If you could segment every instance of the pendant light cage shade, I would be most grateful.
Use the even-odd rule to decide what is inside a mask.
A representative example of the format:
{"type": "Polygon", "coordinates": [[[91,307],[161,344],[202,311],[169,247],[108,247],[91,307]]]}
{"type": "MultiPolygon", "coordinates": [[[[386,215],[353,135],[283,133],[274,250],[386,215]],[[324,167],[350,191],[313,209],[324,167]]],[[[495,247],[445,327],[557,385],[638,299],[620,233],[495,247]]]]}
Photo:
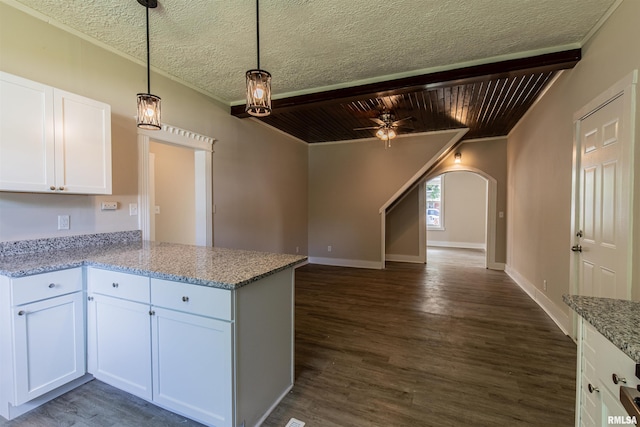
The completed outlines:
{"type": "Polygon", "coordinates": [[[137,93],[137,126],[140,128],[150,130],[157,130],[161,129],[161,98],[155,95],[147,93],[137,93]]]}
{"type": "Polygon", "coordinates": [[[247,103],[246,106],[245,111],[252,116],[261,117],[268,116],[271,112],[271,74],[266,71],[258,69],[254,69],[246,72],[247,103]]]}
{"type": "Polygon", "coordinates": [[[137,127],[149,130],[157,130],[161,129],[161,98],[150,93],[150,48],[149,25],[149,8],[157,8],[157,0],[138,0],[139,3],[146,8],[146,36],[147,70],[147,93],[137,93],[137,127]]]}

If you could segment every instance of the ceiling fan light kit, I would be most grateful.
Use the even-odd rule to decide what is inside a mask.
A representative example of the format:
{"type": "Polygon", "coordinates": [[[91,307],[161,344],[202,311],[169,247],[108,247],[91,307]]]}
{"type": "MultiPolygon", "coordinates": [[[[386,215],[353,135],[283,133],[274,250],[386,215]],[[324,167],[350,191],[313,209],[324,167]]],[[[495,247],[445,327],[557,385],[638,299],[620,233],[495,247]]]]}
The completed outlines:
{"type": "Polygon", "coordinates": [[[245,111],[250,115],[257,117],[264,117],[270,115],[271,111],[271,73],[260,69],[260,43],[259,20],[259,0],[256,0],[256,17],[257,39],[257,68],[246,71],[246,106],[245,111]]]}
{"type": "Polygon", "coordinates": [[[140,4],[146,8],[146,37],[147,59],[147,93],[137,93],[137,127],[149,130],[157,130],[161,129],[161,98],[150,93],[150,53],[149,30],[149,8],[157,8],[157,0],[137,0],[140,4]]]}

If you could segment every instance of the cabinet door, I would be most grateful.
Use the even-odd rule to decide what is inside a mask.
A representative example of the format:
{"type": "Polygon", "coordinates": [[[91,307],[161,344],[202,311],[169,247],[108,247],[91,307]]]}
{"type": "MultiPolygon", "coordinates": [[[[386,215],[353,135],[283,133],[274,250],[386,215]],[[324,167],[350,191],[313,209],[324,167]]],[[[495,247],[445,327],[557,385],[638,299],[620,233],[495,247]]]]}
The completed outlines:
{"type": "Polygon", "coordinates": [[[232,425],[232,323],[171,310],[153,307],[155,314],[152,318],[154,390],[153,400],[159,404],[209,425],[219,427],[232,425]]]}
{"type": "Polygon", "coordinates": [[[83,301],[82,293],[78,292],[13,308],[15,377],[15,394],[14,405],[20,405],[75,379],[85,374],[85,351],[83,301]]]}
{"type": "Polygon", "coordinates": [[[151,375],[151,332],[149,306],[147,305],[91,293],[88,299],[88,371],[98,379],[125,391],[149,400],[152,398],[151,375]]]}
{"type": "Polygon", "coordinates": [[[57,89],[54,89],[55,118],[56,184],[59,191],[67,193],[94,194],[111,194],[111,128],[110,105],[57,89]]]}
{"type": "Polygon", "coordinates": [[[53,108],[53,88],[42,84],[5,73],[0,72],[0,190],[38,192],[50,192],[55,180],[54,167],[54,131],[53,108]]]}

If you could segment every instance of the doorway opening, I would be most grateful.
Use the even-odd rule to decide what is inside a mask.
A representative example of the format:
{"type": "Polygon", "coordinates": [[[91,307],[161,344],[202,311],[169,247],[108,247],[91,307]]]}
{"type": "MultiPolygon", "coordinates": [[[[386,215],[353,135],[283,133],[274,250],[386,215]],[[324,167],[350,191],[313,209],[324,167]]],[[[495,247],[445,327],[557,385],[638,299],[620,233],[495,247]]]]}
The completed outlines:
{"type": "Polygon", "coordinates": [[[474,172],[460,171],[456,172],[449,172],[432,178],[425,183],[426,222],[426,243],[428,247],[439,247],[477,250],[485,252],[487,248],[487,222],[488,180],[474,172]]]}
{"type": "MultiPolygon", "coordinates": [[[[424,219],[420,221],[423,226],[421,234],[424,238],[424,260],[428,263],[427,246],[460,248],[480,250],[484,251],[484,268],[499,270],[504,270],[504,265],[495,261],[496,245],[497,209],[497,181],[493,177],[478,169],[470,167],[462,167],[458,165],[439,171],[438,175],[428,175],[422,184],[420,194],[422,198],[420,213],[424,219]],[[437,196],[442,199],[436,204],[434,200],[429,201],[427,196],[428,182],[440,176],[440,192],[437,196]],[[430,208],[432,217],[428,218],[430,208]],[[454,196],[447,200],[447,195],[454,196]],[[434,207],[438,206],[437,212],[434,207]]],[[[431,193],[431,198],[436,198],[435,194],[431,193]]]]}
{"type": "MultiPolygon", "coordinates": [[[[213,222],[212,159],[214,138],[205,136],[164,124],[162,129],[157,131],[138,129],[139,179],[139,224],[143,240],[153,241],[160,237],[167,238],[177,243],[188,243],[203,246],[213,246],[213,222]],[[163,213],[162,205],[156,205],[156,195],[166,191],[167,195],[163,194],[161,198],[168,201],[165,205],[169,212],[174,211],[174,221],[181,221],[180,225],[173,224],[156,236],[156,216],[163,213]],[[175,189],[157,188],[158,181],[155,177],[159,169],[155,166],[159,156],[168,163],[162,166],[165,170],[170,165],[174,180],[178,185],[175,189]],[[168,206],[178,199],[179,191],[193,194],[180,202],[190,206],[168,206]],[[179,163],[183,176],[179,176],[181,172],[174,169],[179,163]],[[181,233],[187,233],[181,237],[181,233]]],[[[171,181],[171,174],[166,178],[171,181]]]]}

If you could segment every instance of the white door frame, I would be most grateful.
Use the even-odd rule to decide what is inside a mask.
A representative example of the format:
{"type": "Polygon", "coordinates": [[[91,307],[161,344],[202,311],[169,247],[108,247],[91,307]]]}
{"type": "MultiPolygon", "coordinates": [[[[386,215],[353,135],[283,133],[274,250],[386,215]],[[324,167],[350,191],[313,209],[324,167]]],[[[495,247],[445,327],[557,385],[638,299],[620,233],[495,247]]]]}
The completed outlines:
{"type": "Polygon", "coordinates": [[[195,153],[195,158],[196,240],[195,244],[202,246],[213,246],[213,226],[212,209],[213,203],[212,180],[212,156],[215,139],[165,124],[162,129],[157,131],[138,129],[138,169],[139,173],[138,180],[138,218],[143,240],[152,240],[152,228],[154,211],[151,204],[152,195],[150,185],[149,148],[150,140],[157,142],[193,149],[195,153]]]}
{"type": "MultiPolygon", "coordinates": [[[[574,123],[573,157],[571,211],[571,232],[570,241],[572,245],[580,244],[577,235],[579,230],[581,193],[580,185],[581,171],[581,152],[580,137],[581,133],[580,124],[582,120],[614,99],[622,97],[623,101],[623,117],[627,122],[621,131],[620,140],[626,141],[630,149],[629,164],[629,188],[633,189],[634,173],[633,161],[634,157],[635,133],[635,104],[637,77],[638,72],[635,70],[629,74],[574,113],[573,119],[574,123]]],[[[576,295],[579,291],[579,276],[578,271],[580,267],[578,257],[570,256],[570,292],[576,295]]],[[[629,235],[628,244],[627,299],[631,298],[632,270],[633,265],[632,258],[632,250],[633,238],[629,235]]],[[[633,203],[629,203],[629,219],[633,222],[633,203]]],[[[576,335],[576,324],[574,315],[574,338],[576,335]]],[[[633,230],[632,225],[628,230],[633,230]]]]}

